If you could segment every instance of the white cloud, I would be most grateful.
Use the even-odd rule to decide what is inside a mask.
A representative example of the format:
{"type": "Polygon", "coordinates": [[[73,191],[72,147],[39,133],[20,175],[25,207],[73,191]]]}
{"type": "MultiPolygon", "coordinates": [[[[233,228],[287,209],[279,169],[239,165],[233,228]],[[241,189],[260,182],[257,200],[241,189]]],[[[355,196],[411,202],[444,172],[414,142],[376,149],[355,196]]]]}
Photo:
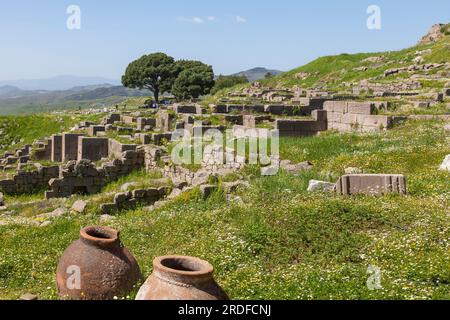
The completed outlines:
{"type": "Polygon", "coordinates": [[[214,16],[208,16],[207,19],[208,21],[212,21],[211,22],[216,20],[216,17],[214,16]]]}
{"type": "Polygon", "coordinates": [[[205,21],[202,18],[198,17],[192,17],[190,18],[182,17],[178,19],[183,22],[185,22],[199,24],[203,23],[205,21]]]}
{"type": "Polygon", "coordinates": [[[236,22],[241,23],[246,23],[247,21],[247,19],[243,17],[238,15],[237,17],[236,15],[236,22]]]}

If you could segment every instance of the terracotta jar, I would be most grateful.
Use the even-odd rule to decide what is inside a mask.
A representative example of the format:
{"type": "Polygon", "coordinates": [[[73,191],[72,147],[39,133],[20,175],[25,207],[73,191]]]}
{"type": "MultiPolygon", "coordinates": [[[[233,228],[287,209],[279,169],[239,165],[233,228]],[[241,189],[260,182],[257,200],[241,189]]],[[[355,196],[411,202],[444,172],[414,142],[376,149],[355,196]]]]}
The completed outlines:
{"type": "Polygon", "coordinates": [[[213,266],[209,263],[194,257],[178,256],[166,256],[156,258],[153,263],[153,272],[141,288],[135,300],[229,300],[228,296],[223,290],[215,281],[213,277],[213,266]]]}
{"type": "Polygon", "coordinates": [[[80,231],[80,239],[76,241],[68,247],[60,259],[57,269],[57,282],[59,297],[63,299],[86,300],[109,300],[122,297],[131,291],[136,283],[141,280],[141,273],[137,262],[130,252],[123,246],[119,238],[119,232],[113,229],[105,227],[94,226],[85,228],[80,231]]]}

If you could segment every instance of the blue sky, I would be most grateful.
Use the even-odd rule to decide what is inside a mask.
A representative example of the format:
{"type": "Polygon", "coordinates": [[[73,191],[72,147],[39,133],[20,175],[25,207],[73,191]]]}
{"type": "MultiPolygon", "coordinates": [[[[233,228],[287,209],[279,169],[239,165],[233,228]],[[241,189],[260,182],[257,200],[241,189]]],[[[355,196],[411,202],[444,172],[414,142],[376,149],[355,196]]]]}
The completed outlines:
{"type": "Polygon", "coordinates": [[[0,2],[0,80],[10,80],[28,78],[43,78],[66,74],[85,76],[100,76],[119,79],[128,63],[146,53],[162,51],[176,58],[197,59],[213,65],[216,73],[228,74],[258,66],[286,70],[302,65],[320,56],[340,53],[369,52],[401,49],[413,45],[436,22],[450,22],[450,0],[413,1],[409,0],[316,0],[312,1],[286,0],[271,1],[263,0],[189,0],[131,0],[127,1],[111,0],[16,0],[0,2]],[[81,30],[71,30],[66,29],[67,7],[73,3],[81,8],[81,30]],[[368,5],[377,5],[381,8],[382,30],[369,30],[366,26],[368,5]]]}

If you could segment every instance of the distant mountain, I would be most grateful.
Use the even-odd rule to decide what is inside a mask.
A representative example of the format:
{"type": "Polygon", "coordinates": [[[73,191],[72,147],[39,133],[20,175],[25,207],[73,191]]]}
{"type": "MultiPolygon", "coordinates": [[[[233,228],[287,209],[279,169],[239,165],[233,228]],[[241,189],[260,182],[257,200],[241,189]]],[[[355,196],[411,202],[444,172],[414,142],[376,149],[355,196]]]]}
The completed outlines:
{"type": "Polygon", "coordinates": [[[102,100],[108,100],[112,98],[116,100],[123,100],[128,97],[150,96],[151,92],[147,90],[143,90],[129,89],[122,86],[115,86],[108,84],[104,84],[100,85],[95,85],[69,88],[69,90],[56,90],[52,91],[40,90],[22,90],[16,87],[10,86],[0,86],[0,109],[3,107],[20,106],[35,105],[61,105],[69,103],[78,103],[95,101],[101,103],[102,100]]]}
{"type": "Polygon", "coordinates": [[[103,87],[95,88],[92,90],[87,90],[65,97],[65,100],[72,101],[78,101],[91,100],[102,99],[112,97],[128,97],[147,96],[151,95],[151,91],[143,90],[142,91],[133,89],[129,89],[122,86],[111,86],[109,87],[103,87]]]}
{"type": "Polygon", "coordinates": [[[249,70],[240,72],[232,75],[237,76],[245,75],[250,82],[252,82],[260,80],[265,78],[265,76],[269,73],[275,76],[283,73],[283,71],[276,70],[272,70],[261,67],[257,67],[249,70]]]}
{"type": "Polygon", "coordinates": [[[107,79],[102,77],[86,77],[67,75],[63,75],[45,79],[28,79],[5,81],[0,81],[0,87],[5,86],[13,86],[20,89],[25,90],[33,90],[31,91],[40,90],[54,91],[57,90],[68,90],[75,87],[83,87],[102,84],[120,85],[120,81],[111,79],[107,79]]]}

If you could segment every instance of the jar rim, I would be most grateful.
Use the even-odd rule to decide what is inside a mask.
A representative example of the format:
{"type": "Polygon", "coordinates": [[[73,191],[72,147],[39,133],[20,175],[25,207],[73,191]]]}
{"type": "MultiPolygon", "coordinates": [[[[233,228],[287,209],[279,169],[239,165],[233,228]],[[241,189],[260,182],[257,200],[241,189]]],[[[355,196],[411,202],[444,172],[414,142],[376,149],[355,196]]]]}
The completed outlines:
{"type": "Polygon", "coordinates": [[[101,245],[105,245],[114,244],[119,241],[119,232],[116,230],[108,227],[98,226],[90,226],[84,228],[80,230],[80,237],[90,243],[101,245]]]}
{"type": "Polygon", "coordinates": [[[195,257],[174,255],[169,256],[164,256],[155,258],[153,262],[154,269],[158,271],[175,275],[192,277],[207,276],[212,275],[214,271],[213,266],[208,262],[195,257]]]}

